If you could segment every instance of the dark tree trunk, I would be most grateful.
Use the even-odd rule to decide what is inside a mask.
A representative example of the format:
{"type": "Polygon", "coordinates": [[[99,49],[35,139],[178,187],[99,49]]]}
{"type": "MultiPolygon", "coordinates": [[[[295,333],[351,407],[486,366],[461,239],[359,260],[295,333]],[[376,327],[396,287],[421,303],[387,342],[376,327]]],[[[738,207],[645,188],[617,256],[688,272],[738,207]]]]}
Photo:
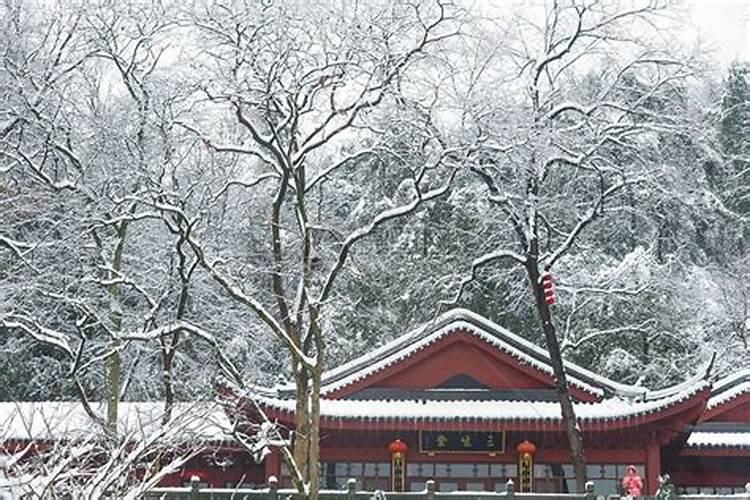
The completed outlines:
{"type": "Polygon", "coordinates": [[[576,490],[579,494],[584,492],[587,476],[583,437],[581,430],[578,425],[571,396],[569,391],[560,348],[551,314],[550,306],[546,302],[538,262],[535,258],[531,257],[527,260],[526,269],[534,291],[536,306],[541,322],[550,359],[554,374],[555,389],[559,400],[565,430],[569,443],[569,449],[576,479],[576,490]]]}

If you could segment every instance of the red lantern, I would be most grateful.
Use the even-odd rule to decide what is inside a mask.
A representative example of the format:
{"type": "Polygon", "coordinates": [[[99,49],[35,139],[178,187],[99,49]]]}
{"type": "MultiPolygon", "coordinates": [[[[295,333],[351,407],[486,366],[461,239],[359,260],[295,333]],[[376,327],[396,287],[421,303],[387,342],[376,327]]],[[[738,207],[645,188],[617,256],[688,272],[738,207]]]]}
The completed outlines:
{"type": "Polygon", "coordinates": [[[536,446],[532,443],[527,440],[525,440],[517,446],[517,452],[522,455],[525,454],[534,455],[536,451],[536,446]]]}
{"type": "Polygon", "coordinates": [[[554,291],[554,287],[552,281],[552,276],[550,272],[545,272],[542,276],[542,286],[544,291],[545,299],[546,304],[551,305],[555,304],[556,301],[554,291]]]}
{"type": "Polygon", "coordinates": [[[388,448],[392,457],[391,467],[392,481],[392,491],[401,492],[405,491],[405,455],[409,447],[404,442],[397,438],[389,444],[388,448]]]}
{"type": "Polygon", "coordinates": [[[518,492],[531,492],[533,489],[533,456],[536,451],[536,446],[532,443],[526,440],[525,440],[517,446],[518,458],[518,492]]]}
{"type": "Polygon", "coordinates": [[[404,442],[399,439],[396,439],[389,444],[388,448],[392,455],[400,454],[401,455],[405,455],[406,451],[408,450],[408,446],[404,442]]]}

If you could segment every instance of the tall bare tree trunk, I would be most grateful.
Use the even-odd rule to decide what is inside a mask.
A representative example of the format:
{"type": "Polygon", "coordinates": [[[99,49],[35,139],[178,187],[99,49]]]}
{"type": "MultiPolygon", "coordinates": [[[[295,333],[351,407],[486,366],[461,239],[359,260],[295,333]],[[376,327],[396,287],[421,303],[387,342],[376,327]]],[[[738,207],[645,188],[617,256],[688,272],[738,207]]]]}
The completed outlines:
{"type": "Polygon", "coordinates": [[[569,451],[576,479],[576,490],[579,494],[584,492],[587,475],[582,431],[578,425],[572,400],[569,390],[561,353],[555,327],[552,320],[550,307],[546,301],[537,259],[529,257],[525,266],[534,291],[536,306],[542,325],[544,335],[554,374],[555,389],[560,403],[562,417],[569,444],[569,451]]]}
{"type": "Polygon", "coordinates": [[[121,356],[119,350],[119,343],[112,342],[111,347],[112,351],[107,360],[106,386],[107,394],[107,428],[113,435],[117,433],[118,411],[120,395],[120,386],[122,366],[121,356]]]}
{"type": "Polygon", "coordinates": [[[309,460],[308,469],[310,477],[310,500],[318,500],[320,485],[320,426],[320,391],[322,375],[322,362],[316,364],[312,379],[312,392],[310,414],[310,429],[309,460]]]}
{"type": "Polygon", "coordinates": [[[307,397],[309,384],[309,378],[304,368],[300,367],[298,372],[295,375],[295,382],[297,394],[295,412],[295,425],[294,448],[293,453],[295,462],[304,482],[309,482],[309,469],[308,464],[310,435],[309,434],[309,398],[307,397]]]}
{"type": "MultiPolygon", "coordinates": [[[[122,361],[120,351],[120,343],[115,338],[110,344],[111,352],[107,359],[106,380],[107,414],[107,428],[114,436],[117,432],[118,414],[121,389],[122,361]]],[[[123,315],[120,303],[121,288],[119,284],[113,284],[108,287],[111,302],[110,313],[114,332],[118,333],[122,330],[123,315]]],[[[117,227],[118,241],[114,251],[112,262],[112,268],[117,274],[122,270],[124,249],[128,226],[128,222],[124,221],[117,227]]],[[[117,277],[113,273],[112,278],[117,277]]]]}
{"type": "MultiPolygon", "coordinates": [[[[162,379],[164,387],[165,400],[164,405],[164,413],[162,417],[162,425],[167,425],[171,419],[172,411],[174,404],[174,382],[173,363],[180,335],[178,331],[168,338],[160,338],[163,371],[163,375],[162,379]]],[[[181,236],[177,242],[176,247],[178,259],[178,271],[180,278],[180,291],[175,319],[179,320],[183,319],[187,310],[190,281],[192,273],[197,265],[197,261],[190,266],[187,265],[187,258],[182,248],[185,241],[184,237],[181,236]]]]}

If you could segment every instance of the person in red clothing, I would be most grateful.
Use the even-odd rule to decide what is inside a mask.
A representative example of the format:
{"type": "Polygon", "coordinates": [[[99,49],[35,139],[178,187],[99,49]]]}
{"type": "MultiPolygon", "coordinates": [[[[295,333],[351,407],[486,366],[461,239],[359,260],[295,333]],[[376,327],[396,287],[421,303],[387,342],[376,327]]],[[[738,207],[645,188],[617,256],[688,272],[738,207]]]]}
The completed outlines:
{"type": "Polygon", "coordinates": [[[623,493],[628,496],[634,497],[638,497],[642,496],[643,488],[643,480],[638,474],[635,465],[629,465],[626,470],[625,476],[623,477],[622,482],[623,493]]]}

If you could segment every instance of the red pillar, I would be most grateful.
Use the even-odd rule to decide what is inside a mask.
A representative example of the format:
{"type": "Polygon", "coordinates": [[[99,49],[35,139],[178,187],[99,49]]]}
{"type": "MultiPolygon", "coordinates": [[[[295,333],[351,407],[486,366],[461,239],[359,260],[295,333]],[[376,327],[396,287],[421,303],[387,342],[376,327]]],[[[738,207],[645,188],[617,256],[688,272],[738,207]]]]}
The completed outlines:
{"type": "Polygon", "coordinates": [[[277,448],[271,448],[271,453],[265,457],[265,481],[267,481],[270,476],[275,476],[281,482],[280,471],[280,459],[279,452],[277,448]]]}
{"type": "Polygon", "coordinates": [[[654,495],[658,487],[658,477],[661,472],[661,466],[660,447],[657,443],[654,436],[652,436],[652,442],[647,445],[646,470],[646,484],[648,495],[654,495]]]}

